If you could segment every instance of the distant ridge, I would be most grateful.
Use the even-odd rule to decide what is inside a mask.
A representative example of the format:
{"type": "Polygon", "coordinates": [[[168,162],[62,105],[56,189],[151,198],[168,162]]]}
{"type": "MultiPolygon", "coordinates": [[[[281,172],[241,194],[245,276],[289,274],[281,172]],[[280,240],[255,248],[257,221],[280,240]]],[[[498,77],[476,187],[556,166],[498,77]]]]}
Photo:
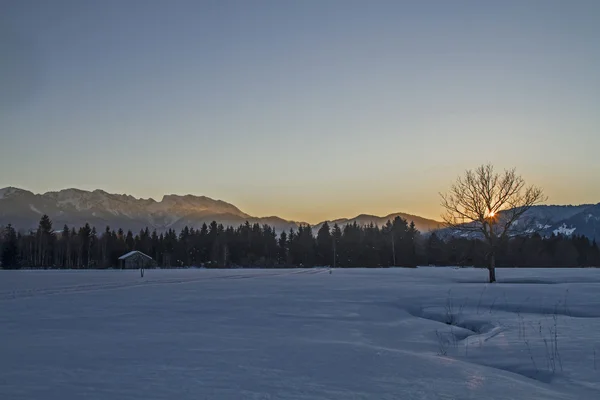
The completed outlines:
{"type": "Polygon", "coordinates": [[[381,227],[387,223],[387,221],[392,221],[397,217],[407,220],[410,224],[411,221],[415,223],[415,226],[420,232],[425,233],[439,229],[443,226],[441,222],[421,217],[405,213],[394,213],[382,217],[366,214],[362,214],[350,219],[343,218],[329,221],[324,221],[314,226],[314,229],[317,230],[326,222],[330,225],[336,224],[343,226],[356,222],[357,224],[362,226],[372,224],[381,227]]]}
{"type": "MultiPolygon", "coordinates": [[[[18,230],[36,229],[41,215],[46,214],[52,219],[55,228],[60,229],[66,224],[71,227],[78,227],[88,223],[100,230],[108,226],[115,229],[121,228],[127,230],[138,231],[147,227],[159,231],[174,230],[179,231],[185,227],[199,228],[205,223],[216,221],[226,226],[237,226],[246,222],[264,224],[274,227],[278,232],[296,228],[304,222],[290,221],[276,216],[264,217],[251,216],[232,204],[204,196],[166,194],[161,200],[136,198],[126,194],[112,194],[102,190],[89,191],[73,188],[39,194],[13,187],[0,188],[0,226],[11,224],[18,230]]],[[[600,239],[600,203],[579,205],[542,205],[531,207],[526,216],[535,220],[543,227],[541,234],[584,235],[591,239],[600,239]]],[[[372,215],[362,214],[352,218],[345,218],[327,221],[329,225],[337,224],[342,227],[347,224],[372,225],[384,226],[389,220],[400,217],[414,223],[419,231],[426,234],[440,229],[444,233],[455,234],[444,228],[441,222],[405,213],[399,212],[380,217],[372,215]]],[[[325,221],[324,221],[313,226],[315,234],[325,221]]]]}
{"type": "MultiPolygon", "coordinates": [[[[560,235],[566,236],[581,235],[593,240],[600,240],[600,202],[599,204],[567,205],[537,205],[528,210],[522,217],[525,221],[525,227],[526,231],[531,233],[536,232],[543,236],[560,235]]],[[[442,236],[450,235],[452,236],[473,237],[477,237],[479,233],[467,233],[446,228],[439,231],[442,236]]]]}
{"type": "MultiPolygon", "coordinates": [[[[102,190],[89,191],[73,188],[39,194],[13,187],[0,189],[0,225],[11,224],[21,230],[36,229],[41,215],[46,214],[52,219],[55,228],[60,228],[64,225],[73,226],[83,226],[86,222],[100,230],[108,226],[115,229],[122,228],[126,230],[138,231],[147,227],[159,231],[171,229],[178,231],[186,227],[199,228],[204,223],[215,221],[224,225],[237,226],[246,222],[264,224],[274,227],[278,231],[294,229],[307,223],[286,220],[277,216],[261,217],[252,216],[242,211],[238,207],[221,200],[215,200],[205,196],[167,194],[160,200],[138,198],[125,194],[112,194],[102,190]]],[[[414,222],[419,231],[425,232],[440,226],[439,222],[403,213],[397,213],[382,217],[361,215],[354,218],[335,220],[340,225],[357,222],[362,225],[373,223],[381,226],[398,216],[414,222]]],[[[323,222],[312,227],[316,230],[322,226],[323,222]]]]}

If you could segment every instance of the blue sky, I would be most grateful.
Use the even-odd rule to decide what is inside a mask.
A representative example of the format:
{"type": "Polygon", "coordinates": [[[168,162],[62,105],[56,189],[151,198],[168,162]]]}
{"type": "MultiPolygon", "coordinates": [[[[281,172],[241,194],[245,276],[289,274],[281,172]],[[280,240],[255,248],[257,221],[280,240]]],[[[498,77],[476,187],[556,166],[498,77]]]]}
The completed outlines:
{"type": "Polygon", "coordinates": [[[73,187],[104,190],[160,199],[164,193],[197,194],[230,201],[252,215],[274,215],[310,222],[365,213],[382,214],[403,211],[434,218],[440,215],[438,195],[464,170],[490,161],[500,168],[516,167],[528,182],[544,186],[550,203],[597,203],[600,199],[600,1],[315,1],[56,0],[52,1],[4,0],[0,10],[0,186],[17,186],[37,192],[73,187]]]}

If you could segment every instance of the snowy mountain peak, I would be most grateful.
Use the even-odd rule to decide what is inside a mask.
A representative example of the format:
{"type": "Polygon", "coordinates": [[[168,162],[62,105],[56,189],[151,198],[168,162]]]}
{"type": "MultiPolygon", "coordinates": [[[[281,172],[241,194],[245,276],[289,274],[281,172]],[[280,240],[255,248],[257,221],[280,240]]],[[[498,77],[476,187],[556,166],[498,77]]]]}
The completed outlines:
{"type": "Polygon", "coordinates": [[[0,199],[8,198],[17,195],[30,194],[34,194],[30,192],[25,190],[14,187],[6,187],[0,189],[0,199]]]}
{"type": "Polygon", "coordinates": [[[242,217],[249,217],[249,215],[244,213],[232,204],[219,200],[215,200],[205,196],[183,195],[184,196],[171,194],[163,196],[162,202],[157,203],[157,209],[162,210],[174,207],[192,212],[202,212],[208,210],[212,211],[218,214],[230,214],[242,217]]]}
{"type": "MultiPolygon", "coordinates": [[[[204,196],[167,194],[159,201],[138,198],[125,194],[112,194],[100,189],[89,191],[73,188],[39,194],[13,187],[0,188],[0,226],[11,224],[20,229],[36,229],[41,215],[48,214],[57,228],[65,225],[78,227],[88,223],[101,230],[107,226],[138,231],[147,227],[161,231],[169,229],[180,230],[186,226],[195,228],[199,228],[205,223],[216,221],[225,225],[237,226],[246,222],[271,225],[278,231],[293,229],[305,223],[284,220],[278,217],[267,217],[263,218],[250,216],[232,204],[204,196]]],[[[591,239],[600,238],[600,205],[586,205],[568,206],[536,206],[531,208],[526,215],[538,228],[541,234],[584,235],[591,239]]],[[[331,228],[336,222],[342,229],[346,224],[373,225],[383,226],[397,216],[414,223],[418,230],[423,233],[439,230],[442,226],[440,222],[404,213],[396,213],[381,217],[367,214],[362,214],[350,219],[344,218],[327,221],[331,228]]],[[[322,227],[323,223],[312,226],[315,233],[322,227]]],[[[450,231],[442,230],[441,234],[453,233],[450,231]]]]}
{"type": "Polygon", "coordinates": [[[571,227],[567,227],[567,223],[564,223],[557,228],[553,230],[554,235],[559,235],[569,236],[573,234],[576,230],[576,228],[571,227]]]}
{"type": "Polygon", "coordinates": [[[0,189],[0,199],[2,199],[9,196],[13,194],[16,189],[12,187],[8,187],[0,189]]]}
{"type": "MultiPolygon", "coordinates": [[[[40,215],[46,214],[50,216],[56,226],[68,225],[76,226],[88,223],[100,229],[106,226],[136,230],[147,227],[159,230],[174,229],[178,230],[186,226],[197,227],[215,220],[230,225],[241,224],[247,220],[268,222],[264,219],[254,218],[243,212],[233,205],[220,200],[214,200],[205,196],[183,195],[167,195],[159,202],[152,199],[139,199],[127,194],[112,194],[100,189],[89,191],[73,188],[39,194],[35,194],[16,188],[0,189],[0,226],[10,223],[22,229],[34,229],[38,224],[40,215]]],[[[292,223],[277,221],[279,225],[288,229],[292,223]]]]}

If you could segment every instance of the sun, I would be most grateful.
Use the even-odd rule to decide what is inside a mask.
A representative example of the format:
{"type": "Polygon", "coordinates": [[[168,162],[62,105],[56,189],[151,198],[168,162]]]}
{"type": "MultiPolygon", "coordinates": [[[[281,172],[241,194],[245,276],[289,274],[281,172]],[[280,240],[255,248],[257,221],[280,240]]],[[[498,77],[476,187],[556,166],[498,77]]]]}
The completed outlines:
{"type": "Polygon", "coordinates": [[[495,212],[490,210],[489,212],[488,210],[487,216],[488,218],[492,218],[494,217],[496,213],[495,212]]]}

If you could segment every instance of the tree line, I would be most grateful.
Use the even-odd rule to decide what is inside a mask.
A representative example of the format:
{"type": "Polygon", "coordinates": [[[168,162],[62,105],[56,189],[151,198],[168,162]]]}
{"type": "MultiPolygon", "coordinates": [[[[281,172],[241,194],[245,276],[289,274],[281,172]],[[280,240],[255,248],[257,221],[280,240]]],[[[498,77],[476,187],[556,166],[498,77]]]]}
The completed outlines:
{"type": "MultiPolygon", "coordinates": [[[[315,235],[311,226],[306,225],[278,234],[272,226],[246,223],[237,227],[225,227],[215,221],[198,229],[185,227],[178,233],[171,229],[164,233],[146,228],[137,233],[107,227],[101,232],[87,224],[77,229],[64,226],[62,230],[56,231],[50,218],[44,214],[37,229],[22,235],[9,225],[0,233],[1,264],[4,269],[31,268],[81,269],[104,268],[116,268],[120,266],[118,258],[129,251],[138,250],[152,257],[162,267],[200,266],[225,268],[238,266],[275,268],[324,266],[339,267],[379,267],[431,265],[487,266],[489,261],[489,247],[483,240],[451,237],[442,238],[436,234],[421,235],[413,223],[398,217],[381,227],[374,225],[361,226],[355,223],[343,226],[323,224],[315,235]]],[[[530,236],[508,239],[499,244],[495,257],[498,266],[541,267],[561,267],[600,266],[600,251],[596,242],[581,236],[566,237],[553,235],[545,238],[535,234],[530,236]]]]}

